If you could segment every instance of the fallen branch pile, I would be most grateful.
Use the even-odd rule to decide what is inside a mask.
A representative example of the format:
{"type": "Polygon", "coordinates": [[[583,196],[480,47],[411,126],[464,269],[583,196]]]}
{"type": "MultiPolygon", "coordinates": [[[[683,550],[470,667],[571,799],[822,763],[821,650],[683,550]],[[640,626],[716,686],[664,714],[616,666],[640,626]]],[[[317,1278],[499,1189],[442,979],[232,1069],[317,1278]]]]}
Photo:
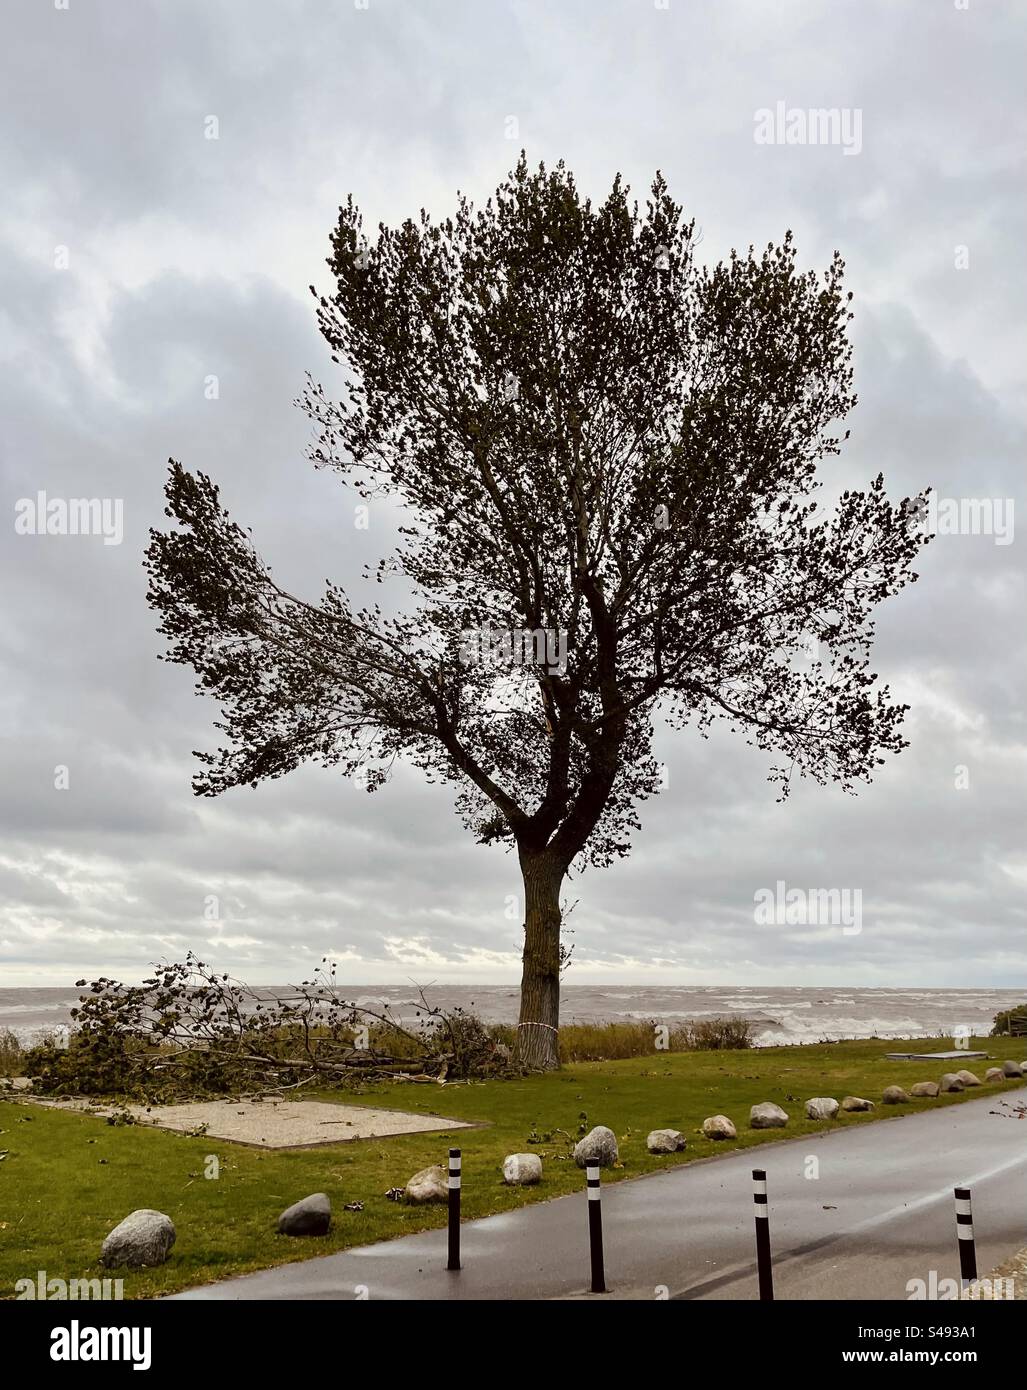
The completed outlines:
{"type": "Polygon", "coordinates": [[[136,1096],[152,1100],[292,1090],[303,1086],[361,1086],[384,1080],[440,1082],[509,1071],[509,1052],[473,1014],[457,1009],[448,1012],[430,1004],[422,987],[409,1005],[417,1022],[412,1027],[387,1004],[377,1009],[345,999],[336,981],[335,966],[325,958],[316,976],[283,994],[247,985],[213,969],[190,953],[184,962],[164,965],[138,987],[103,978],[92,982],[73,1015],[76,1024],[66,1049],[49,1043],[27,1054],[26,1069],[37,1091],[136,1096]]]}

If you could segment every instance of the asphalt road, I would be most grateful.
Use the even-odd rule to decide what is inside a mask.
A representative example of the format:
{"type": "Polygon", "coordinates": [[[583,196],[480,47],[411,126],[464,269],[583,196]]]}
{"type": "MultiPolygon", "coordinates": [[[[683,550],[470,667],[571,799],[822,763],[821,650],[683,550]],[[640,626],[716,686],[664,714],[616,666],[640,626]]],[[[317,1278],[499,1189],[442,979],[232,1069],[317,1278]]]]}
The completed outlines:
{"type": "MultiPolygon", "coordinates": [[[[971,1186],[979,1271],[982,1275],[1027,1242],[1027,1121],[991,1112],[1024,1100],[1024,1089],[1016,1088],[963,1104],[781,1142],[604,1187],[602,1201],[608,1298],[754,1299],[757,1295],[751,1168],[767,1169],[776,1297],[784,1299],[908,1299],[907,1281],[957,1278],[959,1273],[953,1186],[971,1186]]],[[[496,1300],[588,1297],[589,1261],[584,1173],[581,1193],[462,1225],[462,1271],[446,1272],[446,1230],[433,1231],[272,1269],[177,1295],[184,1299],[441,1299],[496,1300]]]]}

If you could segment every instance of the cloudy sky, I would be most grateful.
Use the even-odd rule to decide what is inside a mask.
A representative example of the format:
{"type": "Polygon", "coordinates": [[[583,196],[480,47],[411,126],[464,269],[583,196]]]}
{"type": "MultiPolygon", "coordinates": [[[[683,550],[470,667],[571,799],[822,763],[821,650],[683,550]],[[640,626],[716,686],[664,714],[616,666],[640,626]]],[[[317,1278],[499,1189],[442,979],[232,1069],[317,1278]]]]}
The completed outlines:
{"type": "MultiPolygon", "coordinates": [[[[304,460],[311,427],[294,404],[306,372],[333,381],[306,286],[327,287],[327,239],[338,205],[352,191],[370,224],[451,209],[458,188],[482,200],[525,148],[530,161],[566,159],[584,191],[601,198],[618,169],[641,196],[658,167],[701,228],[706,259],[795,231],[802,266],[823,267],[838,247],[854,294],[857,407],[833,484],[863,483],[881,468],[897,498],[930,483],[943,498],[997,499],[1025,509],[1024,28],[1020,5],[982,0],[367,0],[5,0],[0,41],[2,458],[2,717],[0,985],[58,984],[101,971],[129,978],[190,948],[256,982],[297,978],[333,950],[350,982],[517,980],[519,973],[516,861],[473,843],[451,810],[451,793],[402,772],[376,797],[314,768],[212,801],[191,796],[192,749],[212,747],[214,708],[193,694],[190,672],[161,663],[140,560],[150,525],[160,522],[167,456],[213,475],[281,579],[315,597],[325,576],[348,579],[390,545],[393,521],[384,511],[355,531],[352,495],[304,460]],[[124,537],[19,534],[18,501],[47,496],[122,499],[124,537]],[[837,109],[860,140],[831,145],[758,143],[756,112],[837,109]]],[[[1017,986],[1027,980],[1027,903],[1024,539],[1016,532],[940,535],[921,563],[921,581],[882,609],[877,668],[909,704],[909,749],[856,798],[805,784],[781,807],[765,779],[769,760],[726,731],[705,743],[687,734],[660,737],[670,785],[646,806],[632,858],[574,881],[575,982],[1017,986]],[[862,930],[756,923],[753,894],[777,884],[862,890],[862,930]]]]}

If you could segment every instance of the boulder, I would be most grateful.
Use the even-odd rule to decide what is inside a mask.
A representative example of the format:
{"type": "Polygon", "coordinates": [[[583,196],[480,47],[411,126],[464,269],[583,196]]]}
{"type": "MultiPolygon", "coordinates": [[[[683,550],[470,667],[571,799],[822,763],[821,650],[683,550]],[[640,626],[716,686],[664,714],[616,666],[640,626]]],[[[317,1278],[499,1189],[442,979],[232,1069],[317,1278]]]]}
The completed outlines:
{"type": "Polygon", "coordinates": [[[942,1092],[961,1092],[964,1088],[963,1082],[959,1078],[958,1074],[952,1073],[946,1073],[941,1076],[940,1086],[942,1092]]]}
{"type": "Polygon", "coordinates": [[[405,1197],[408,1202],[419,1204],[438,1202],[448,1202],[448,1172],[439,1165],[432,1165],[418,1172],[409,1179],[404,1190],[405,1197]]]}
{"type": "Polygon", "coordinates": [[[1008,1078],[1019,1077],[1023,1075],[1022,1067],[1020,1063],[1012,1060],[1007,1060],[1002,1063],[1003,1075],[1008,1078]]]}
{"type": "Polygon", "coordinates": [[[1004,1073],[1001,1067],[992,1067],[986,1070],[985,1081],[990,1082],[1000,1081],[1004,1079],[1004,1073]]]}
{"type": "Polygon", "coordinates": [[[712,1140],[726,1140],[738,1138],[735,1124],[727,1117],[722,1115],[708,1117],[703,1121],[702,1130],[705,1137],[712,1140]]]}
{"type": "Polygon", "coordinates": [[[331,1223],[331,1201],[325,1193],[317,1193],[306,1197],[287,1208],[278,1218],[277,1229],[280,1234],[297,1237],[310,1236],[319,1236],[327,1234],[331,1223]]]}
{"type": "Polygon", "coordinates": [[[686,1141],[681,1132],[669,1128],[651,1131],[647,1137],[647,1148],[650,1153],[661,1154],[676,1152],[685,1149],[686,1141]]]}
{"type": "Polygon", "coordinates": [[[504,1182],[510,1185],[533,1185],[539,1183],[542,1177],[542,1161],[537,1153],[516,1153],[507,1156],[503,1163],[504,1182]]]}
{"type": "Polygon", "coordinates": [[[940,1088],[937,1082],[929,1081],[915,1083],[911,1089],[911,1095],[916,1098],[936,1098],[940,1092],[940,1088]]]}
{"type": "Polygon", "coordinates": [[[806,1118],[813,1120],[829,1120],[834,1118],[839,1110],[839,1103],[832,1098],[822,1097],[815,1097],[806,1101],[805,1106],[806,1118]]]}
{"type": "Polygon", "coordinates": [[[847,1112],[860,1112],[871,1111],[876,1108],[875,1103],[866,1099],[854,1096],[845,1096],[841,1103],[841,1110],[847,1112]]]}
{"type": "Polygon", "coordinates": [[[884,1104],[897,1104],[908,1103],[910,1099],[909,1095],[902,1086],[894,1085],[887,1086],[882,1095],[882,1100],[884,1104]]]}
{"type": "Polygon", "coordinates": [[[165,1262],[176,1239],[176,1231],[173,1223],[167,1215],[153,1209],[139,1209],[132,1212],[111,1231],[103,1242],[99,1263],[110,1268],[125,1266],[136,1268],[158,1266],[165,1262]]]}
{"type": "Polygon", "coordinates": [[[605,1126],[596,1126],[585,1135],[574,1147],[574,1159],[577,1166],[583,1168],[589,1163],[598,1164],[602,1167],[612,1166],[617,1162],[619,1157],[617,1141],[613,1131],[605,1126]]]}
{"type": "Polygon", "coordinates": [[[752,1106],[750,1112],[750,1127],[756,1129],[783,1127],[787,1124],[789,1116],[780,1106],[772,1102],[764,1102],[752,1106]]]}
{"type": "Polygon", "coordinates": [[[979,1078],[972,1072],[966,1069],[963,1069],[956,1073],[958,1079],[963,1082],[964,1087],[970,1087],[979,1086],[982,1084],[979,1078]]]}

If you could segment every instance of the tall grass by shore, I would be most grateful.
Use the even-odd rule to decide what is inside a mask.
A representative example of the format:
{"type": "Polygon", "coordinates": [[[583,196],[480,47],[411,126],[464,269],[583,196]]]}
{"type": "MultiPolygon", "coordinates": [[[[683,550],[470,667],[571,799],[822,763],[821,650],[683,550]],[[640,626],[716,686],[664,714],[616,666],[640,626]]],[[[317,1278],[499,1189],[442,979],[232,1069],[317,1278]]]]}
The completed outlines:
{"type": "MultiPolygon", "coordinates": [[[[753,1046],[753,1026],[747,1018],[723,1017],[681,1023],[670,1029],[654,1020],[628,1022],[567,1024],[561,1027],[559,1042],[561,1062],[618,1060],[651,1055],[659,1051],[681,1052],[747,1048],[753,1046]]],[[[513,1026],[497,1026],[489,1030],[494,1037],[512,1048],[516,1032],[513,1026]]]]}
{"type": "MultiPolygon", "coordinates": [[[[558,1035],[561,1062],[609,1061],[648,1056],[661,1052],[705,1051],[727,1049],[744,1049],[753,1046],[753,1025],[745,1018],[724,1017],[683,1022],[670,1028],[654,1020],[563,1024],[558,1035]]],[[[413,1056],[415,1050],[406,1035],[385,1025],[377,1025],[369,1031],[372,1045],[395,1056],[413,1056]]],[[[516,1041],[516,1026],[507,1024],[483,1024],[474,1020],[497,1043],[513,1051],[516,1041]]]]}

